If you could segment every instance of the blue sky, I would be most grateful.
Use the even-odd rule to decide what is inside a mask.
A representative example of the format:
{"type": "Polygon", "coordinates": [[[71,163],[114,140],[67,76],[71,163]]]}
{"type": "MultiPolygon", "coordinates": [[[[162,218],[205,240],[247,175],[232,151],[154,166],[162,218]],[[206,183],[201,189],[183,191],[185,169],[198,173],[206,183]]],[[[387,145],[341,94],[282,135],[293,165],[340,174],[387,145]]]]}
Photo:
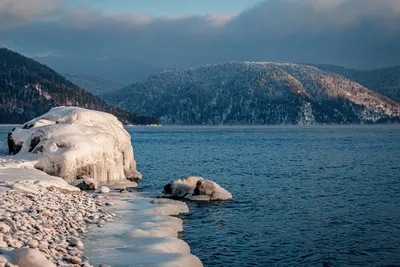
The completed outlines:
{"type": "Polygon", "coordinates": [[[237,14],[252,7],[261,0],[184,0],[186,1],[178,0],[84,0],[86,1],[78,0],[70,0],[67,2],[68,8],[80,8],[84,7],[89,8],[93,8],[100,11],[108,13],[109,12],[115,13],[124,12],[141,12],[148,13],[156,17],[168,15],[200,14],[211,14],[220,13],[237,14]]]}

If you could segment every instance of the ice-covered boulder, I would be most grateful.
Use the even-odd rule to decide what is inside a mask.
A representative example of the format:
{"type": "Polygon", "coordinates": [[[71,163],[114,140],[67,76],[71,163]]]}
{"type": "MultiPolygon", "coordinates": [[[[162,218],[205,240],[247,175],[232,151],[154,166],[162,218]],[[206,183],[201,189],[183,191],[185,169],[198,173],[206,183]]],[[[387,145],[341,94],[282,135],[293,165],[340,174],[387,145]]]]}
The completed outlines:
{"type": "Polygon", "coordinates": [[[192,195],[188,195],[187,197],[191,200],[227,200],[232,199],[232,194],[225,189],[220,186],[216,183],[210,180],[199,180],[196,185],[196,186],[192,195]]]}
{"type": "Polygon", "coordinates": [[[232,199],[232,194],[220,186],[216,183],[210,180],[206,180],[201,177],[197,177],[191,176],[185,179],[179,179],[175,181],[164,186],[163,192],[165,197],[178,198],[184,198],[195,201],[206,201],[227,200],[232,199]]]}
{"type": "Polygon", "coordinates": [[[71,183],[79,177],[91,177],[99,183],[111,183],[117,181],[129,179],[133,180],[141,178],[141,174],[137,170],[130,135],[124,128],[123,124],[113,115],[101,112],[75,107],[58,107],[52,109],[47,113],[26,123],[21,127],[14,129],[9,135],[8,139],[9,153],[18,155],[28,153],[38,158],[35,167],[51,175],[61,177],[71,183]]]}
{"type": "Polygon", "coordinates": [[[183,198],[193,193],[194,190],[198,181],[200,180],[204,180],[202,177],[190,176],[185,179],[181,179],[175,180],[175,181],[164,186],[164,188],[163,192],[167,197],[178,198],[183,198]]]}

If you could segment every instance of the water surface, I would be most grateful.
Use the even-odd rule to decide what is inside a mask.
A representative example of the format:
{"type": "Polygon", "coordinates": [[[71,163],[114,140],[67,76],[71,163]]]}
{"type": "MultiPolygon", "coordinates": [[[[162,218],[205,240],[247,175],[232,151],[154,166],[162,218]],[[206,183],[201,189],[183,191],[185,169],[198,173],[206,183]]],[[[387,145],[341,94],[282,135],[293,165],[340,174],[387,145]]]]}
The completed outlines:
{"type": "Polygon", "coordinates": [[[200,257],[205,266],[265,266],[271,264],[275,266],[369,266],[400,265],[400,126],[322,126],[313,127],[191,127],[129,128],[132,138],[139,170],[145,174],[140,188],[145,191],[161,191],[164,184],[174,179],[191,175],[199,175],[215,181],[233,193],[234,201],[217,203],[188,203],[191,213],[183,217],[185,224],[184,239],[192,247],[192,253],[200,257]]]}
{"type": "MultiPolygon", "coordinates": [[[[161,192],[163,185],[175,179],[192,175],[198,175],[215,181],[233,193],[234,199],[228,202],[206,203],[188,202],[190,213],[183,216],[184,228],[183,239],[191,245],[192,253],[198,256],[206,266],[381,266],[400,265],[400,126],[336,126],[300,127],[130,127],[138,168],[144,176],[138,191],[161,192]]],[[[0,139],[5,139],[9,128],[0,126],[0,139]]]]}

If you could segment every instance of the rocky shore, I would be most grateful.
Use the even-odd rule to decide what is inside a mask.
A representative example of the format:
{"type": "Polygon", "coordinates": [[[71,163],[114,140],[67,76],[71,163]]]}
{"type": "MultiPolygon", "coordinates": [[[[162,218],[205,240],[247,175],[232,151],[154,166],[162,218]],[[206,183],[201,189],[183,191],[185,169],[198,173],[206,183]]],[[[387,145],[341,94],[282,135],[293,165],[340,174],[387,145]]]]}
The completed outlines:
{"type": "MultiPolygon", "coordinates": [[[[84,192],[76,194],[63,193],[53,187],[48,189],[42,188],[36,193],[19,191],[2,187],[0,193],[0,266],[34,266],[25,264],[30,259],[24,259],[19,255],[15,255],[16,251],[21,251],[28,256],[28,252],[41,253],[48,260],[47,264],[52,263],[56,266],[92,266],[83,255],[83,245],[81,238],[87,231],[89,223],[101,228],[107,221],[112,221],[115,214],[106,210],[100,199],[94,198],[89,194],[84,192]]],[[[37,262],[38,267],[47,266],[37,262]]]]}
{"type": "MultiPolygon", "coordinates": [[[[199,267],[203,266],[200,260],[190,252],[189,245],[179,238],[179,234],[183,229],[183,220],[172,216],[189,212],[187,204],[178,201],[141,196],[136,193],[129,193],[127,189],[136,188],[136,181],[141,178],[141,173],[137,171],[130,135],[116,117],[105,113],[73,107],[58,107],[39,117],[9,132],[7,142],[9,156],[0,157],[0,267],[50,267],[61,266],[88,267],[93,265],[107,267],[104,263],[121,266],[146,266],[179,267],[184,266],[199,267]],[[80,190],[90,190],[97,193],[90,194],[80,190]],[[106,208],[110,201],[116,206],[106,208]],[[83,240],[87,245],[84,249],[83,240]]],[[[3,153],[5,143],[0,141],[3,153]]]]}

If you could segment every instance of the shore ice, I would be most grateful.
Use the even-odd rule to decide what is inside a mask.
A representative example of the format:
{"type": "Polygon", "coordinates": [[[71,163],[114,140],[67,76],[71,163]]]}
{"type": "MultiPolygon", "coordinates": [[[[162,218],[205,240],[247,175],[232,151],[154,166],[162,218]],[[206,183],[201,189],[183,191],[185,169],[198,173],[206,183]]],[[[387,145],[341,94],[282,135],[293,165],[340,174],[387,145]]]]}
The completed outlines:
{"type": "Polygon", "coordinates": [[[166,199],[155,199],[149,198],[136,194],[129,194],[125,200],[120,200],[118,194],[112,193],[104,196],[108,201],[112,201],[114,205],[115,213],[121,217],[106,225],[102,229],[101,233],[89,231],[87,237],[84,241],[90,245],[90,250],[85,251],[91,262],[97,264],[103,262],[112,266],[116,265],[121,266],[147,266],[151,267],[160,266],[176,267],[185,266],[197,267],[203,266],[200,260],[195,256],[190,253],[190,248],[187,243],[178,238],[178,233],[183,230],[183,222],[180,218],[169,216],[188,212],[188,206],[183,202],[166,199]],[[91,246],[92,243],[97,246],[91,246]]]}

